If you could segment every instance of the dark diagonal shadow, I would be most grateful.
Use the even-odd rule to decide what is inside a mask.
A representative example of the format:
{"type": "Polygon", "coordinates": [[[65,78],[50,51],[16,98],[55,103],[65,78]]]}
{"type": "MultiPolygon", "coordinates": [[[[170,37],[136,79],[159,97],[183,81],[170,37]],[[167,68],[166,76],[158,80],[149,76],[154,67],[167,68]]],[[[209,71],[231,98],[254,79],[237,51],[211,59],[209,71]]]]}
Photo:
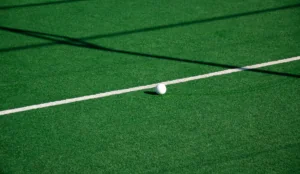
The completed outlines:
{"type": "Polygon", "coordinates": [[[112,37],[139,33],[167,29],[173,28],[186,26],[198,24],[224,20],[234,18],[244,17],[247,16],[256,15],[264,13],[277,11],[282,10],[295,8],[299,8],[300,7],[300,3],[296,4],[279,7],[275,8],[271,8],[262,10],[259,10],[248,12],[234,14],[223,16],[215,17],[204,19],[195,20],[184,22],[172,24],[163,25],[152,27],[144,28],[133,30],[119,32],[108,34],[98,35],[82,38],[81,39],[85,40],[96,39],[112,37]]]}
{"type": "Polygon", "coordinates": [[[151,54],[135,52],[131,51],[122,50],[100,46],[96,44],[91,43],[78,39],[65,36],[62,36],[33,31],[25,30],[18,29],[0,26],[0,30],[4,30],[7,31],[24,35],[33,37],[54,42],[54,44],[63,44],[68,45],[85,48],[103,51],[122,54],[131,55],[147,58],[166,60],[180,62],[196,64],[203,65],[218,67],[222,68],[231,69],[235,68],[242,69],[246,71],[248,71],[267,74],[273,75],[284,76],[289,77],[300,78],[300,75],[287,73],[270,71],[258,69],[246,69],[242,67],[238,66],[222,64],[218,63],[208,62],[204,61],[192,60],[181,58],[172,57],[160,55],[151,54]]]}
{"type": "MultiPolygon", "coordinates": [[[[153,31],[166,29],[178,27],[183,27],[185,26],[211,22],[224,20],[229,19],[242,17],[261,14],[270,12],[274,12],[276,11],[289,9],[298,8],[300,7],[300,3],[297,4],[289,5],[274,8],[270,8],[266,9],[247,12],[228,15],[203,19],[177,23],[150,27],[143,28],[132,30],[118,32],[105,34],[90,36],[76,39],[81,40],[87,41],[93,39],[107,38],[126,35],[153,31]]],[[[41,47],[55,45],[58,43],[42,43],[16,47],[10,48],[0,48],[0,52],[8,52],[12,51],[28,49],[41,47]]],[[[83,1],[81,0],[76,0],[79,1],[83,1]]],[[[66,1],[62,1],[60,2],[64,2],[66,1]]]]}
{"type": "Polygon", "coordinates": [[[81,1],[88,1],[86,0],[64,0],[60,1],[54,1],[50,2],[34,3],[23,4],[17,5],[1,6],[0,5],[0,10],[5,10],[19,8],[32,7],[43,6],[52,5],[56,5],[65,3],[69,3],[81,1]]]}

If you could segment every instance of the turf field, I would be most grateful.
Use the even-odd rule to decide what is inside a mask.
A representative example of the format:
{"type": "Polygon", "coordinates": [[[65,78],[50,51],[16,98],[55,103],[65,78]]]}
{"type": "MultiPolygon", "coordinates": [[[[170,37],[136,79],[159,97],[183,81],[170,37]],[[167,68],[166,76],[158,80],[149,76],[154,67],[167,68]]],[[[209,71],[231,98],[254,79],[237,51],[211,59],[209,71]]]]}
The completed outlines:
{"type": "Polygon", "coordinates": [[[300,56],[300,0],[245,0],[215,0],[211,1],[197,0],[165,0],[157,1],[135,0],[126,1],[116,0],[107,1],[101,0],[0,0],[0,112],[68,99],[81,97],[113,91],[113,95],[95,99],[0,115],[0,173],[230,173],[300,173],[300,60],[238,72],[169,85],[167,94],[160,96],[153,93],[153,89],[133,90],[115,96],[115,91],[201,75],[300,56]]]}

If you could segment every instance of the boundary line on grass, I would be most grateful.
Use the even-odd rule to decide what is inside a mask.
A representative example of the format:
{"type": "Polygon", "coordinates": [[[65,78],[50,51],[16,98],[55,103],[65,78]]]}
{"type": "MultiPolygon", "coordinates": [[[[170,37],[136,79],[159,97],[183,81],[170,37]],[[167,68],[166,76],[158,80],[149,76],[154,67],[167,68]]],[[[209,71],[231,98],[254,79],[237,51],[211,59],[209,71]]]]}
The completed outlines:
{"type": "MultiPolygon", "coordinates": [[[[28,106],[0,111],[0,116],[26,111],[55,106],[66,104],[83,101],[111,96],[116,95],[127,93],[131,92],[144,90],[154,88],[158,83],[154,83],[156,84],[144,85],[146,86],[140,86],[124,89],[117,90],[90,95],[73,98],[56,101],[39,104],[28,106]]],[[[183,78],[168,81],[160,82],[159,83],[162,83],[166,85],[170,85],[187,82],[202,79],[211,77],[224,75],[233,73],[238,72],[254,69],[265,67],[273,65],[286,63],[294,61],[300,60],[300,56],[296,56],[296,57],[287,58],[279,60],[262,63],[253,65],[246,66],[239,68],[229,69],[200,75],[183,78]]]]}

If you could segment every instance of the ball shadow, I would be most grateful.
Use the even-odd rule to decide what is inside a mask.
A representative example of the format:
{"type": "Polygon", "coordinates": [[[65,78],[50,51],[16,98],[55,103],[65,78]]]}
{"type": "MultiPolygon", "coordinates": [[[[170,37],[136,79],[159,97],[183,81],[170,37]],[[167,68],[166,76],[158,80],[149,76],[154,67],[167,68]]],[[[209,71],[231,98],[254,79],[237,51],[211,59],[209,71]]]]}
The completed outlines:
{"type": "Polygon", "coordinates": [[[150,95],[158,95],[156,92],[152,91],[146,91],[143,93],[150,95]]]}

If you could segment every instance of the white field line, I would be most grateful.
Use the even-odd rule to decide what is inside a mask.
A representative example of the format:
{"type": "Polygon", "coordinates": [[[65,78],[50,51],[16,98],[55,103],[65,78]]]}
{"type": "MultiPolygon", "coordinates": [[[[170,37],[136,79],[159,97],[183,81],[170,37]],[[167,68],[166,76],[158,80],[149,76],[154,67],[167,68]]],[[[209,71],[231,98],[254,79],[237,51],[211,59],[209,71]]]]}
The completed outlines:
{"type": "MultiPolygon", "coordinates": [[[[43,108],[60,105],[71,103],[88,100],[101,98],[116,95],[132,92],[137,91],[154,88],[158,83],[154,83],[156,84],[152,84],[143,86],[134,87],[126,89],[117,90],[101,93],[79,97],[68,99],[57,101],[28,106],[0,111],[0,116],[16,113],[21,112],[43,108]]],[[[159,82],[168,85],[169,85],[181,83],[207,78],[215,76],[218,76],[233,73],[247,70],[251,69],[255,69],[269,66],[279,64],[295,61],[300,60],[300,56],[289,58],[288,58],[275,61],[272,61],[264,63],[247,66],[239,68],[229,69],[201,75],[194,76],[178,79],[163,82],[159,82]]]]}

